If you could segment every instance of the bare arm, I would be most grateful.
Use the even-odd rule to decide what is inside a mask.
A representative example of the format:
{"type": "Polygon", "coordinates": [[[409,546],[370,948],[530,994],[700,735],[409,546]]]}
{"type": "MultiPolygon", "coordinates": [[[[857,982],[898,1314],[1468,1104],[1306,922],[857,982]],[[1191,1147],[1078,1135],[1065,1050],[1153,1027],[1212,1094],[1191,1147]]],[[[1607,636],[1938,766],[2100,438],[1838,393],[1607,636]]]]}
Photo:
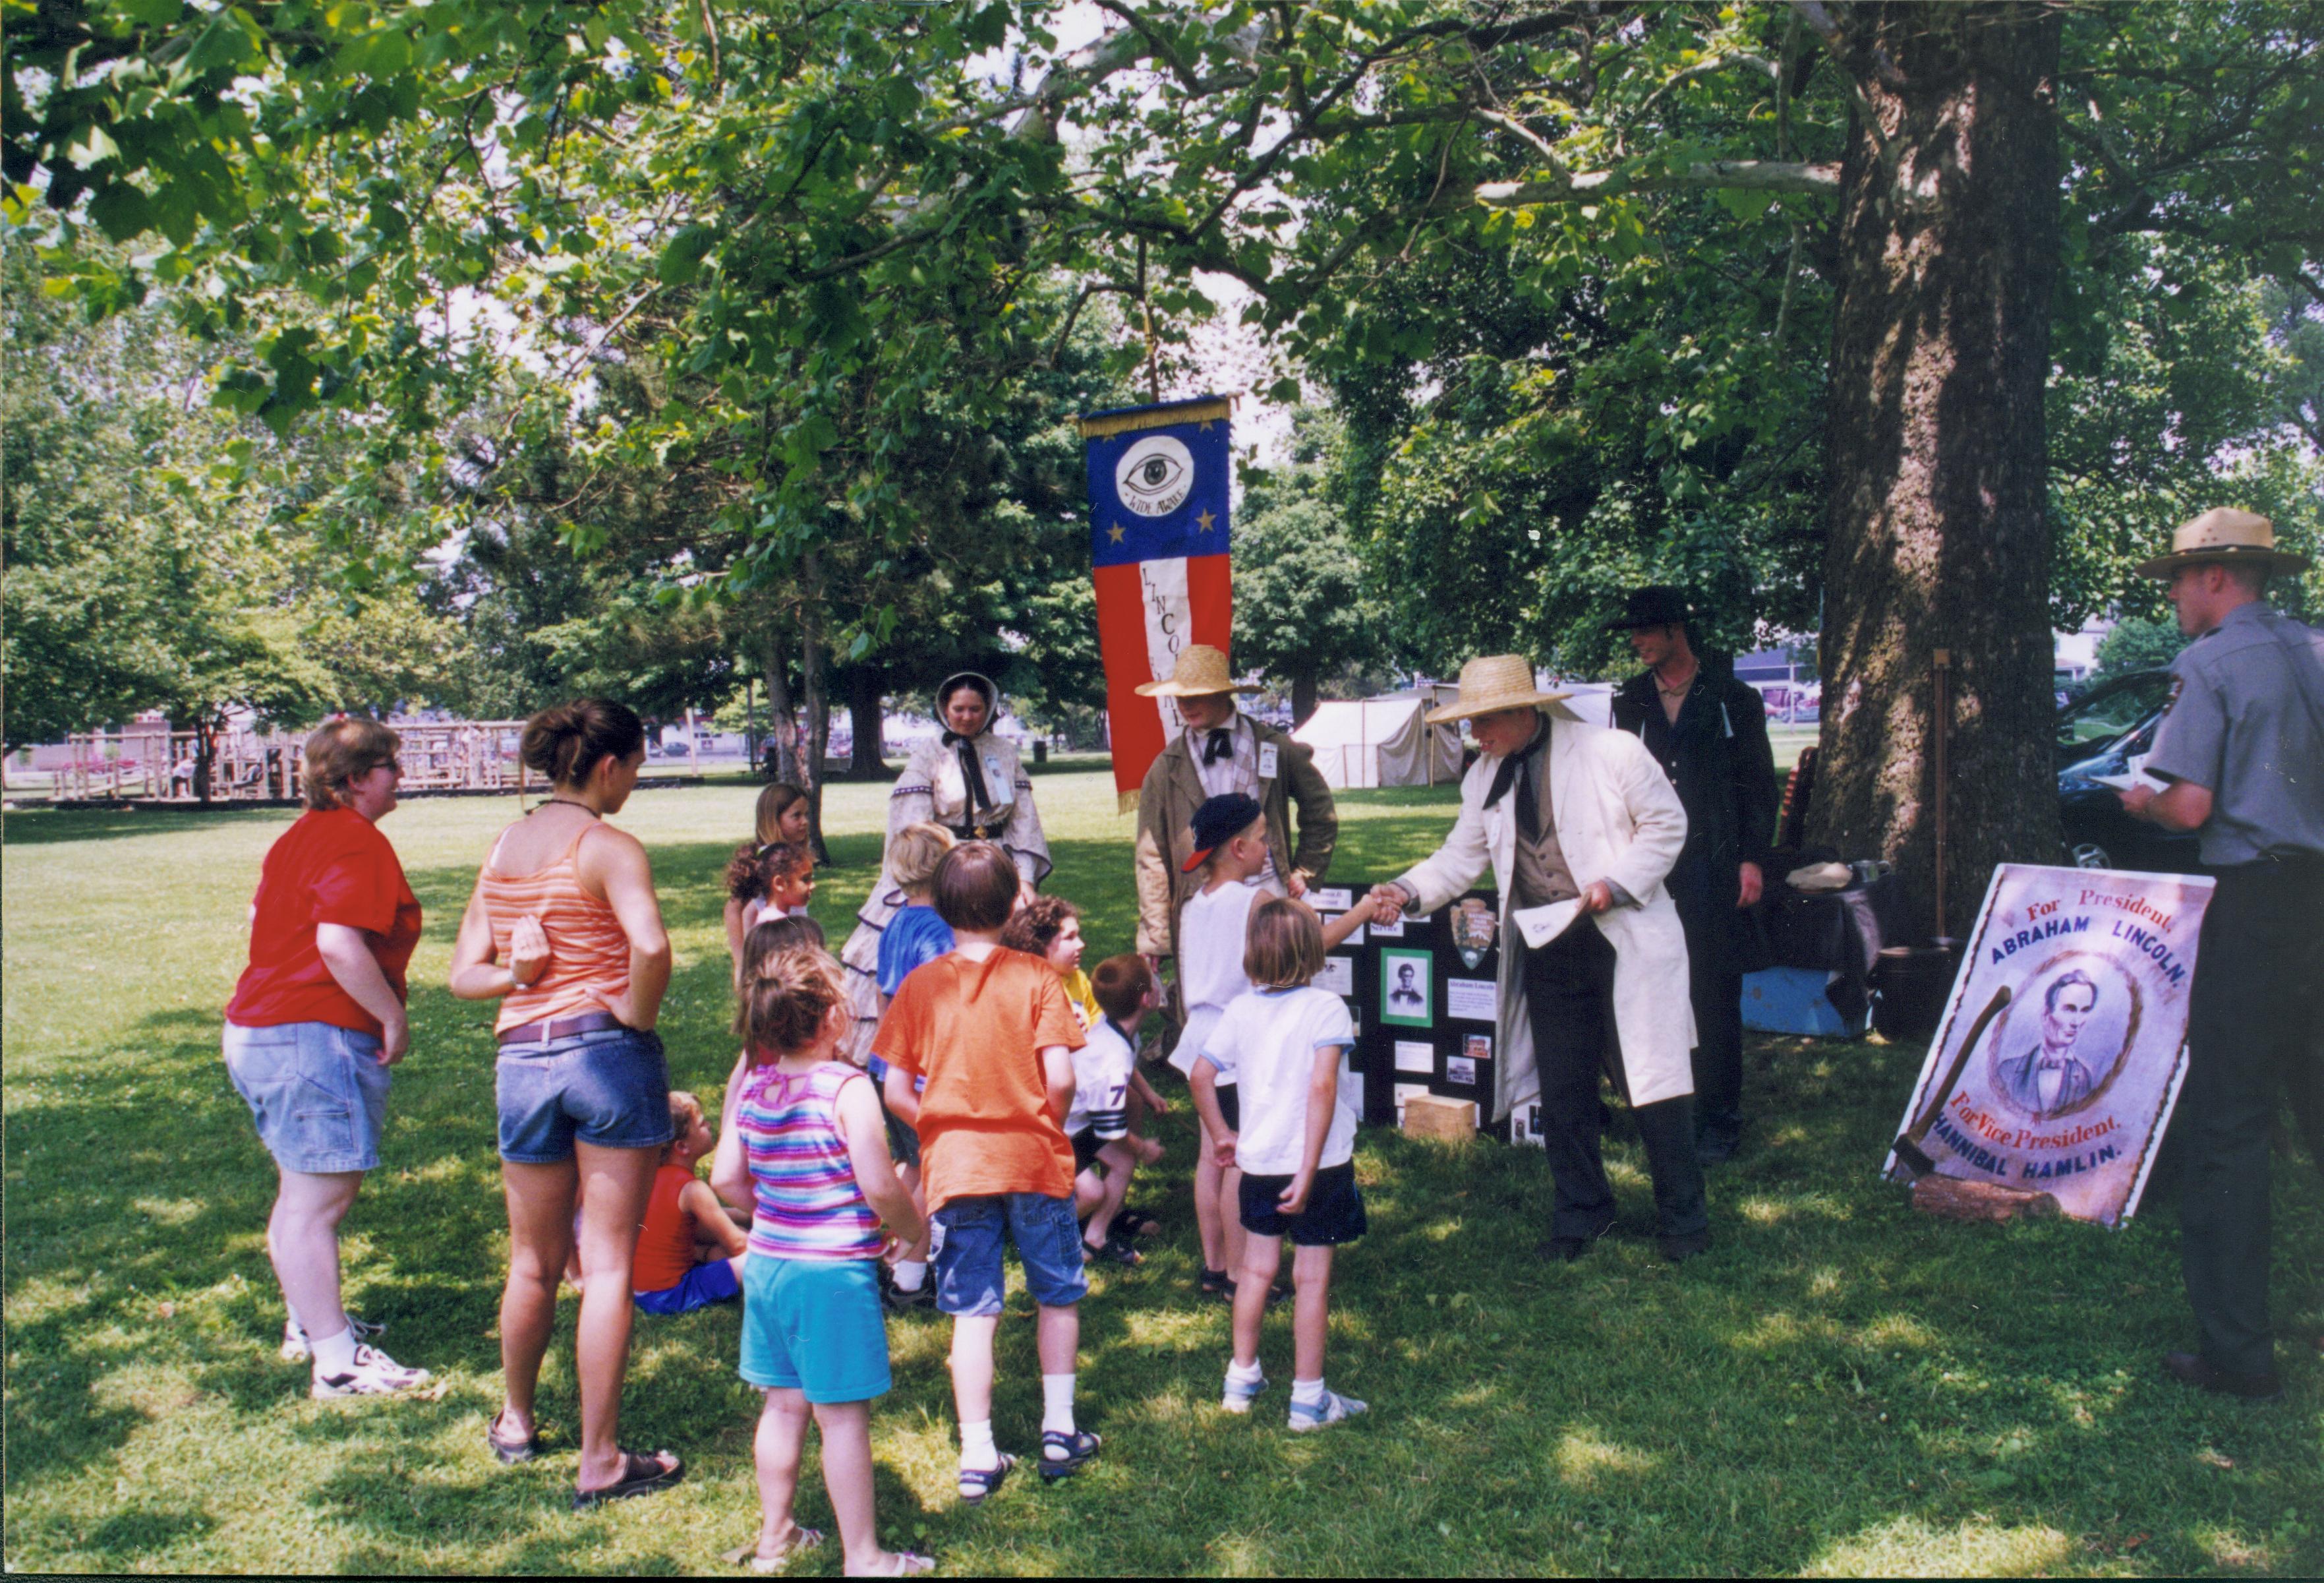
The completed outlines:
{"type": "Polygon", "coordinates": [[[891,1063],[881,1090],[888,1107],[904,1125],[917,1129],[919,1117],[919,1105],[913,1075],[891,1063]]]}
{"type": "Polygon", "coordinates": [[[654,891],[650,862],[642,846],[625,832],[601,827],[591,830],[582,843],[579,868],[584,886],[601,894],[614,913],[631,944],[628,991],[606,1007],[626,1026],[643,1032],[653,1029],[670,976],[673,957],[654,891]]]}
{"type": "Polygon", "coordinates": [[[2181,833],[2196,830],[2210,818],[2215,801],[2211,790],[2181,778],[2159,792],[2143,785],[2135,785],[2120,794],[2124,810],[2130,815],[2181,833]]]}
{"type": "Polygon", "coordinates": [[[365,931],[348,925],[325,922],[315,925],[318,951],[333,979],[360,1007],[383,1025],[383,1046],[377,1060],[382,1066],[392,1066],[401,1060],[409,1048],[410,1037],[406,1010],[374,958],[365,931]]]}
{"type": "Polygon", "coordinates": [[[716,1191],[707,1183],[698,1180],[687,1184],[680,1190],[680,1208],[692,1218],[697,1235],[704,1239],[718,1243],[725,1257],[738,1257],[748,1251],[748,1239],[745,1232],[733,1222],[716,1191]]]}
{"type": "Polygon", "coordinates": [[[1327,951],[1342,944],[1369,920],[1374,916],[1375,899],[1369,894],[1362,901],[1347,912],[1323,922],[1323,934],[1324,948],[1327,951]]]}
{"type": "Polygon", "coordinates": [[[888,1147],[880,1106],[868,1084],[850,1081],[841,1086],[835,1103],[841,1131],[845,1138],[855,1180],[868,1202],[898,1242],[908,1247],[918,1240],[924,1228],[908,1194],[897,1175],[888,1147]]]}
{"type": "Polygon", "coordinates": [[[518,921],[512,931],[512,961],[499,966],[490,922],[480,891],[473,894],[462,916],[447,986],[456,997],[467,1000],[493,1000],[537,981],[551,956],[547,938],[537,918],[530,915],[518,921]]]}
{"type": "Polygon", "coordinates": [[[1130,1090],[1141,1100],[1148,1113],[1158,1116],[1169,1114],[1171,1106],[1150,1085],[1142,1075],[1133,1069],[1130,1080],[1130,1090]]]}
{"type": "Polygon", "coordinates": [[[1046,1085],[1048,1106],[1055,1120],[1062,1127],[1070,1113],[1076,1085],[1069,1048],[1064,1044],[1043,1047],[1038,1052],[1046,1085]]]}
{"type": "Polygon", "coordinates": [[[739,974],[744,938],[742,924],[744,903],[731,898],[725,903],[723,917],[724,930],[731,959],[739,974]]]}
{"type": "Polygon", "coordinates": [[[1333,1117],[1342,1046],[1327,1044],[1317,1047],[1307,1100],[1306,1122],[1301,1165],[1277,1202],[1286,1214],[1298,1214],[1304,1210],[1333,1117]]]}
{"type": "Polygon", "coordinates": [[[708,1184],[718,1198],[732,1203],[750,1203],[755,1198],[741,1131],[731,1124],[731,1108],[740,1091],[739,1084],[730,1084],[729,1099],[730,1114],[728,1122],[722,1128],[713,1158],[708,1184]]]}
{"type": "Polygon", "coordinates": [[[1222,1167],[1232,1167],[1239,1134],[1226,1125],[1216,1091],[1217,1068],[1205,1058],[1196,1057],[1190,1076],[1190,1086],[1193,1102],[1204,1126],[1214,1143],[1214,1162],[1222,1167]]]}

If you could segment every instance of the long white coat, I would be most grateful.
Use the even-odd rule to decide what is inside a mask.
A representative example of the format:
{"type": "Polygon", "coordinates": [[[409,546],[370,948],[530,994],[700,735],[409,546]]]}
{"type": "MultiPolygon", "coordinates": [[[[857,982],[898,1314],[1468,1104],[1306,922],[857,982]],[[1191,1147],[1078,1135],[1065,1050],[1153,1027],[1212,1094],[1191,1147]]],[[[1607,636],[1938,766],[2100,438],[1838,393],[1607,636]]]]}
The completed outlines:
{"type": "MultiPolygon", "coordinates": [[[[1633,736],[1582,722],[1552,707],[1548,758],[1554,824],[1565,859],[1579,885],[1609,880],[1637,902],[1598,915],[1593,922],[1615,949],[1614,1012],[1631,1103],[1641,1106],[1692,1093],[1691,1054],[1696,1032],[1688,994],[1688,958],[1680,917],[1662,884],[1683,847],[1688,821],[1678,796],[1650,753],[1633,736]]],[[[1481,755],[1463,778],[1460,812],[1452,833],[1438,851],[1400,877],[1417,892],[1417,910],[1434,912],[1475,884],[1489,862],[1501,902],[1499,1035],[1502,1059],[1496,1065],[1493,1120],[1539,1097],[1539,1083],[1510,908],[1516,834],[1512,792],[1489,810],[1483,805],[1501,760],[1481,755]]]]}

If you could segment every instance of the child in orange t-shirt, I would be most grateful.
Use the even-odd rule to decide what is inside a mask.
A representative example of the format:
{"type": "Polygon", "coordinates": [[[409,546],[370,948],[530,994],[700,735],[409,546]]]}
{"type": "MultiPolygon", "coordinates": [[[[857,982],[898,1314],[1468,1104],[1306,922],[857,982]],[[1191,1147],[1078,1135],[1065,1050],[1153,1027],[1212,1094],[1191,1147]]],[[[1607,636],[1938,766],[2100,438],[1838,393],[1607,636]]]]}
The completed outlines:
{"type": "Polygon", "coordinates": [[[966,842],[945,856],[933,880],[935,908],[954,933],[955,948],[907,977],[881,1020],[873,1050],[890,1067],[884,1091],[890,1108],[920,1137],[924,1190],[933,1222],[937,1310],[954,1317],[951,1365],[963,1446],[957,1489],[965,1504],[982,1504],[1016,1461],[995,1448],[991,1420],[994,1346],[1004,1294],[1003,1239],[1016,1245],[1038,1311],[1037,1345],[1045,1388],[1040,1472],[1052,1480],[1073,1473],[1098,1454],[1099,1437],[1075,1429],[1073,1413],[1079,1301],[1087,1290],[1074,1205],[1074,1155],[1062,1128],[1076,1088],[1071,1053],[1085,1041],[1056,971],[1044,960],[998,944],[1019,896],[1014,862],[994,843],[966,842]]]}
{"type": "Polygon", "coordinates": [[[715,1136],[696,1096],[674,1090],[668,1098],[676,1137],[663,1151],[641,1224],[632,1265],[633,1302],[642,1312],[675,1315],[737,1298],[748,1237],[710,1186],[696,1175],[696,1162],[715,1151],[715,1136]]]}

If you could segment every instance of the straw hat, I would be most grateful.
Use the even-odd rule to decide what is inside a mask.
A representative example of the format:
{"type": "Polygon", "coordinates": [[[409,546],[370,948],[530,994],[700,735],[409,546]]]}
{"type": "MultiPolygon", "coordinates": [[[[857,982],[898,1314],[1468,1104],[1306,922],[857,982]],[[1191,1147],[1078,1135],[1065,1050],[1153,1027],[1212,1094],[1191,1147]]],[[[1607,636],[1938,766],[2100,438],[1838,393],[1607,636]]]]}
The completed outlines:
{"type": "Polygon", "coordinates": [[[2208,511],[2175,529],[2171,553],[2144,561],[2135,569],[2140,575],[2168,579],[2184,566],[2198,564],[2253,564],[2271,572],[2300,572],[2311,564],[2305,556],[2276,549],[2272,520],[2246,511],[2222,507],[2208,511]]]}
{"type": "Polygon", "coordinates": [[[1572,696],[1565,691],[1543,693],[1536,689],[1532,664],[1515,654],[1473,658],[1464,662],[1458,680],[1459,700],[1430,712],[1425,717],[1429,725],[1442,724],[1508,708],[1546,706],[1572,696]]]}
{"type": "Polygon", "coordinates": [[[1234,683],[1229,672],[1227,654],[1219,648],[1205,644],[1191,644],[1178,654],[1172,678],[1137,686],[1134,690],[1139,696],[1176,698],[1213,695],[1228,692],[1257,692],[1262,690],[1258,685],[1234,683]]]}

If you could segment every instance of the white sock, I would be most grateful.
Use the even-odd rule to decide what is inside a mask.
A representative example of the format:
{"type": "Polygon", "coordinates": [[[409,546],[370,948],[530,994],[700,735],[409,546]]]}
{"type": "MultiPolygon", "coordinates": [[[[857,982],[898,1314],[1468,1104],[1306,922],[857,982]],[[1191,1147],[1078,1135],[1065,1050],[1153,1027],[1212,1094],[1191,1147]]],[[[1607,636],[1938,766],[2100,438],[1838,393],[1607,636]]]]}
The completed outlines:
{"type": "Polygon", "coordinates": [[[993,1436],[990,1419],[971,1423],[964,1421],[960,1426],[962,1449],[961,1464],[964,1468],[988,1470],[999,1467],[999,1457],[993,1436]]]}
{"type": "Polygon", "coordinates": [[[1075,1375],[1071,1372],[1060,1375],[1043,1375],[1042,1379],[1044,1400],[1043,1433],[1056,1432],[1071,1436],[1075,1430],[1074,1410],[1075,1375]]]}
{"type": "Polygon", "coordinates": [[[342,1374],[353,1369],[355,1359],[356,1340],[350,1327],[331,1337],[310,1336],[309,1339],[315,1372],[318,1374],[342,1374]]]}
{"type": "Polygon", "coordinates": [[[1264,1384],[1263,1371],[1259,1364],[1255,1362],[1247,1368],[1231,1360],[1226,1372],[1228,1384],[1249,1388],[1264,1384]]]}
{"type": "Polygon", "coordinates": [[[1295,1404],[1317,1408],[1323,1406],[1327,1398],[1323,1377],[1319,1376],[1313,1380],[1294,1380],[1292,1399],[1295,1404]]]}
{"type": "Polygon", "coordinates": [[[894,1285],[899,1291],[915,1291],[920,1289],[925,1280],[928,1265],[926,1261],[900,1260],[893,1267],[894,1285]]]}

